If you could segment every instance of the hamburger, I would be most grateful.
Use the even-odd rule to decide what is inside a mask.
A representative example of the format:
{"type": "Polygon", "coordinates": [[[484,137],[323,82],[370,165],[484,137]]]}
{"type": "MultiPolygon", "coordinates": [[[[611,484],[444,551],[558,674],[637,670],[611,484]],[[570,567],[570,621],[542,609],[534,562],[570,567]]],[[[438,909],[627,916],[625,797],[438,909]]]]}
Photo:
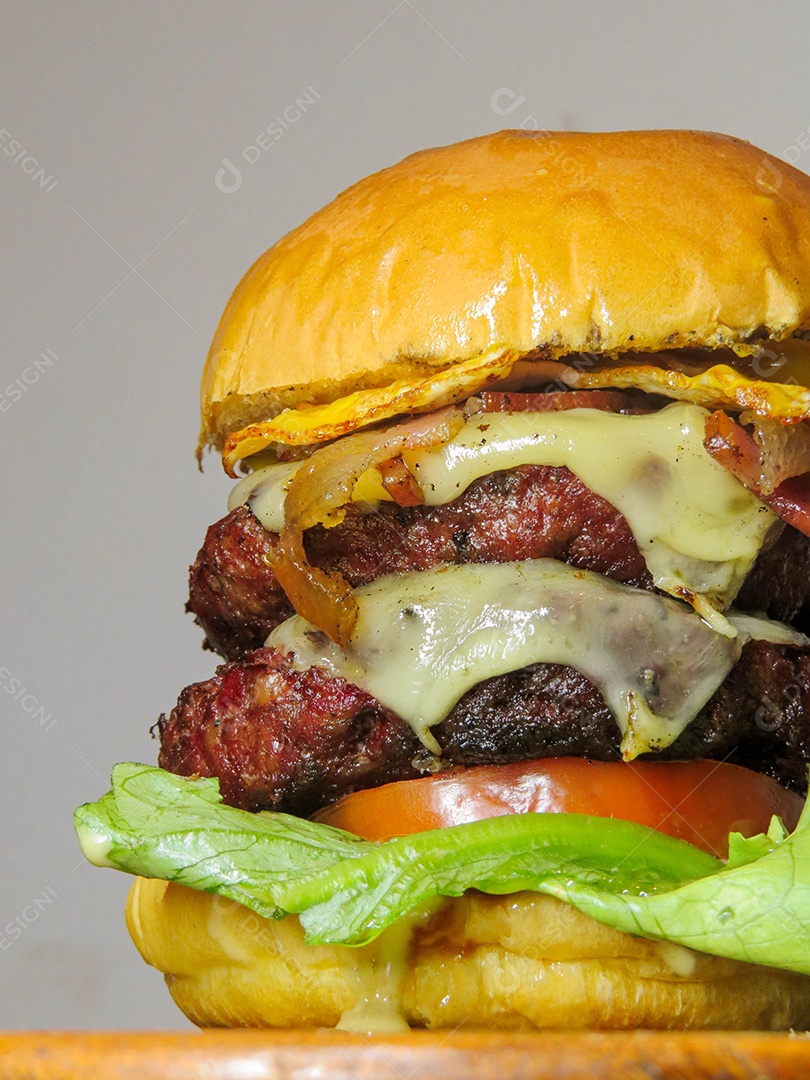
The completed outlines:
{"type": "Polygon", "coordinates": [[[702,132],[557,133],[508,131],[417,154],[353,186],[260,257],[236,289],[218,326],[203,376],[199,454],[214,446],[235,481],[227,515],[210,528],[191,570],[189,607],[223,664],[158,720],[159,766],[117,765],[110,793],[75,813],[80,842],[90,862],[136,874],[127,909],[128,929],[145,959],[163,972],[175,1002],[199,1026],[320,1026],[362,1031],[415,1027],[564,1028],[788,1028],[810,1024],[810,816],[802,816],[810,754],[810,642],[804,634],[810,593],[810,178],[737,139],[702,132]]]}

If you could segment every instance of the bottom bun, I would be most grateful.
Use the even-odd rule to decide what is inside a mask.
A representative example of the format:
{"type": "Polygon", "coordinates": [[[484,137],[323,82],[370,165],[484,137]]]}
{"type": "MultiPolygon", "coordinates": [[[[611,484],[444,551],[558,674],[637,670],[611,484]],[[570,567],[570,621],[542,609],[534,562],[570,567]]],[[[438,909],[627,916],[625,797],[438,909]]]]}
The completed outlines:
{"type": "Polygon", "coordinates": [[[129,895],[126,924],[145,961],[162,971],[176,1004],[198,1026],[334,1027],[357,1032],[404,1030],[406,1026],[436,1028],[543,1029],[708,1028],[777,1030],[810,1026],[810,977],[696,953],[676,945],[648,941],[606,927],[552,897],[526,892],[500,897],[471,892],[458,899],[442,900],[388,929],[371,946],[307,946],[297,917],[267,921],[234,901],[159,880],[137,879],[129,895]]]}

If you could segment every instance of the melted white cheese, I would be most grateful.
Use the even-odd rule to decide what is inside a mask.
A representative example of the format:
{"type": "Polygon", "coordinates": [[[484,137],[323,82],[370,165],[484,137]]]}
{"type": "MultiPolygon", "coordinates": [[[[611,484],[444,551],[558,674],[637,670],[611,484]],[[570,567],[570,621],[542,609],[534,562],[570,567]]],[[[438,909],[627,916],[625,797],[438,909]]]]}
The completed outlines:
{"type": "Polygon", "coordinates": [[[410,1031],[403,1013],[401,999],[402,986],[410,965],[410,954],[413,935],[419,926],[428,921],[431,915],[441,904],[441,899],[437,898],[422,905],[399,919],[384,932],[374,945],[343,951],[345,956],[344,971],[347,981],[354,986],[356,996],[354,1004],[342,1014],[336,1029],[366,1036],[410,1031]]]}
{"type": "Polygon", "coordinates": [[[109,858],[114,842],[108,837],[97,833],[86,825],[76,825],[76,831],[81,849],[85,857],[89,862],[97,867],[119,869],[109,858]]]}
{"type": "MultiPolygon", "coordinates": [[[[569,467],[587,487],[613,505],[626,518],[656,586],[675,595],[698,594],[697,608],[710,616],[704,598],[720,610],[730,603],[752,566],[775,515],[706,452],[703,442],[707,411],[693,404],[675,403],[656,413],[629,416],[589,409],[542,413],[480,414],[470,419],[453,440],[440,449],[406,452],[403,458],[417,479],[427,505],[445,504],[457,498],[475,479],[492,472],[529,464],[569,467]]],[[[232,490],[229,509],[246,502],[267,529],[278,533],[283,525],[283,501],[299,462],[262,468],[244,479],[232,490]]]]}
{"type": "Polygon", "coordinates": [[[267,530],[280,533],[284,523],[284,499],[291,483],[301,464],[300,460],[295,462],[271,465],[257,470],[243,477],[230,491],[227,504],[229,512],[247,502],[267,530]]]}
{"type": "Polygon", "coordinates": [[[316,665],[359,686],[405,719],[430,751],[441,753],[430,728],[445,718],[465,692],[483,680],[539,662],[565,664],[579,671],[599,688],[622,733],[622,754],[629,760],[646,751],[665,748],[675,740],[721,684],[758,620],[750,619],[734,639],[719,634],[684,604],[547,559],[514,563],[454,566],[383,577],[355,591],[359,612],[356,630],[344,651],[300,616],[294,616],[272,631],[266,643],[292,655],[294,665],[302,670],[316,665]]]}
{"type": "Polygon", "coordinates": [[[743,635],[744,640],[750,638],[778,644],[806,647],[810,644],[810,640],[803,634],[782,623],[763,617],[750,615],[737,612],[728,612],[728,620],[737,632],[743,635]]]}
{"type": "Polygon", "coordinates": [[[665,964],[676,974],[686,979],[694,977],[698,959],[698,954],[692,950],[670,941],[663,940],[652,943],[665,964]]]}

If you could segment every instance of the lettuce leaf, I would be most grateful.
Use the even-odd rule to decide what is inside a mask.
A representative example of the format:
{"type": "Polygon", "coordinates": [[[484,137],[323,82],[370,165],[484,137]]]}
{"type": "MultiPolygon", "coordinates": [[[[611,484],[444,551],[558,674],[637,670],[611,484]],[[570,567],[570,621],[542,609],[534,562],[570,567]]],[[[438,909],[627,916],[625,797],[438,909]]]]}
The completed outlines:
{"type": "Polygon", "coordinates": [[[728,865],[690,845],[629,821],[565,814],[516,814],[372,844],[332,827],[277,813],[249,813],[223,805],[216,779],[186,779],[149,766],[126,763],[115,767],[109,794],[76,810],[75,819],[81,847],[90,862],[226,895],[267,918],[298,914],[309,942],[363,945],[412,909],[437,896],[458,896],[470,888],[498,895],[528,889],[554,895],[610,926],[635,934],[672,941],[700,951],[810,974],[810,812],[806,810],[792,836],[775,819],[768,834],[748,839],[732,833],[728,865]]]}

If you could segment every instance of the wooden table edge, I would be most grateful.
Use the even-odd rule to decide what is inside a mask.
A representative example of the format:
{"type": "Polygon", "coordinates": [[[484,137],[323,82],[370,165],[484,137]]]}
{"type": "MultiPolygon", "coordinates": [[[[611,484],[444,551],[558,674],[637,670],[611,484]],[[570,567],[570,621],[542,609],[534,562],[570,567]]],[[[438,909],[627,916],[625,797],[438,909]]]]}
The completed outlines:
{"type": "Polygon", "coordinates": [[[0,1032],[0,1079],[7,1080],[173,1080],[326,1080],[504,1080],[515,1075],[530,1080],[671,1080],[683,1078],[737,1080],[789,1080],[810,1077],[810,1036],[806,1033],[776,1034],[717,1032],[589,1032],[575,1033],[420,1032],[367,1039],[342,1033],[319,1031],[233,1031],[189,1032],[0,1032]]]}

